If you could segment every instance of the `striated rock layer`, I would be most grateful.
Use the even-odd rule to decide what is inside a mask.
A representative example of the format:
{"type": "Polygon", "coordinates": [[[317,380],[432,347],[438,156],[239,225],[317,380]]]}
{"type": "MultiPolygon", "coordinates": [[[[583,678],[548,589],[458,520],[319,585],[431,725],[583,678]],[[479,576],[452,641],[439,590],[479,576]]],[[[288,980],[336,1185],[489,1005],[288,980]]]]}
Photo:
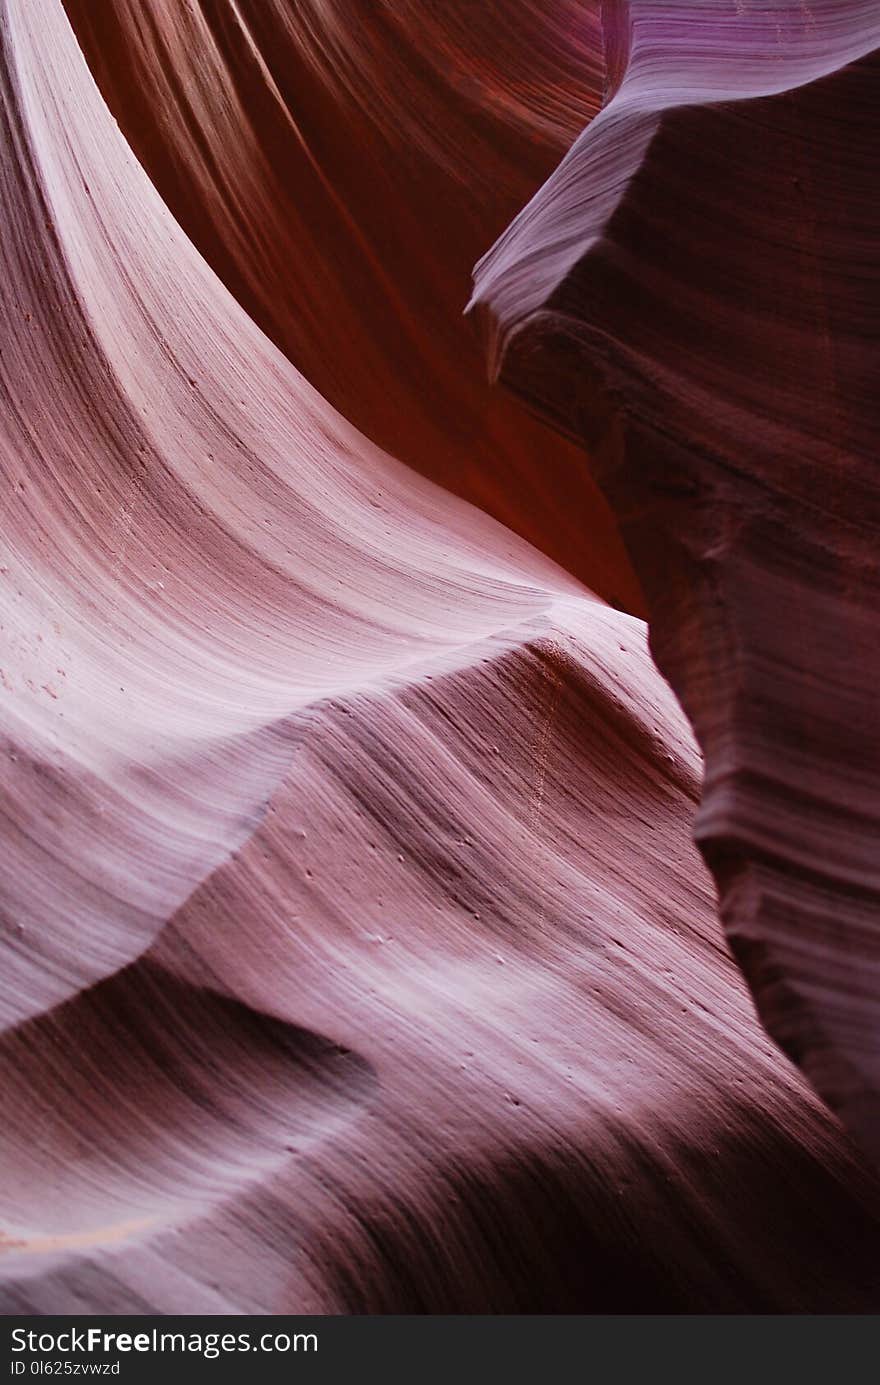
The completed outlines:
{"type": "Polygon", "coordinates": [[[707,3],[693,8],[634,0],[604,10],[615,95],[477,270],[475,299],[488,313],[494,368],[511,387],[589,449],[593,470],[614,509],[648,599],[653,655],[682,699],[706,757],[705,783],[695,832],[718,885],[726,932],[767,1027],[875,1159],[880,1155],[880,891],[878,836],[880,617],[877,354],[879,321],[876,115],[880,14],[873,3],[707,3]]]}
{"type": "Polygon", "coordinates": [[[373,440],[409,465],[500,518],[618,606],[643,615],[642,597],[604,498],[582,466],[577,448],[537,425],[517,401],[488,388],[479,337],[460,316],[473,263],[539,185],[600,103],[605,79],[597,0],[522,0],[503,6],[459,0],[430,7],[418,0],[241,0],[65,0],[66,8],[108,105],[168,205],[208,261],[254,319],[325,397],[373,440]]]}
{"type": "MultiPolygon", "coordinates": [[[[259,325],[273,296],[233,278],[238,234],[280,230],[296,182],[269,191],[256,221],[215,221],[210,244],[178,223],[207,214],[198,182],[186,209],[140,165],[100,95],[59,0],[2,0],[1,530],[3,855],[0,859],[0,1304],[7,1313],[128,1312],[872,1311],[878,1304],[880,1187],[833,1117],[762,1031],[716,921],[712,890],[689,836],[702,767],[689,727],[648,655],[643,624],[581,585],[594,559],[562,565],[575,531],[544,553],[383,451],[318,392],[318,356],[302,360],[311,384],[259,325]]],[[[210,45],[169,45],[162,23],[227,13],[222,6],[121,6],[91,7],[109,25],[128,19],[108,51],[155,74],[154,133],[182,169],[189,135],[220,168],[231,142],[176,122],[160,77],[190,101],[217,76],[210,45]]],[[[281,344],[353,366],[374,307],[304,203],[312,265],[328,294],[326,319],[281,344]]],[[[533,539],[595,502],[575,486],[580,453],[565,443],[570,492],[551,494],[533,539]]],[[[537,479],[534,424],[511,465],[512,511],[527,517],[537,479]]],[[[238,53],[223,60],[227,78],[272,102],[283,78],[238,53]]],[[[450,434],[441,405],[469,387],[445,383],[425,329],[426,392],[437,378],[438,418],[412,439],[450,434]]],[[[386,219],[405,226],[430,206],[422,182],[386,201],[386,219]]],[[[404,414],[397,348],[377,347],[380,381],[404,414]]],[[[277,240],[294,284],[305,280],[303,245],[277,240]]],[[[445,122],[426,121],[437,164],[453,157],[445,122]]],[[[509,111],[510,90],[482,76],[480,100],[509,111]]],[[[372,394],[352,385],[351,416],[367,429],[372,394]]],[[[310,8],[264,5],[252,17],[300,19],[310,8]]],[[[422,309],[414,278],[399,289],[415,324],[422,309]]],[[[364,8],[360,43],[384,33],[364,8]]],[[[512,448],[524,413],[502,412],[512,448]]],[[[539,12],[514,6],[527,33],[539,12]]]]}

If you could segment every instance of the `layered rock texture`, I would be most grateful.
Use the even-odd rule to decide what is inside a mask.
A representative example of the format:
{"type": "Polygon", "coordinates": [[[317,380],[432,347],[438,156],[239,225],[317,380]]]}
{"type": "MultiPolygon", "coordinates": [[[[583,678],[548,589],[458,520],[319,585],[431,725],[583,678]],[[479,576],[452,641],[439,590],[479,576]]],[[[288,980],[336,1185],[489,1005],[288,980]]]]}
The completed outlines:
{"type": "Polygon", "coordinates": [[[647,594],[653,655],[684,703],[705,756],[706,774],[696,836],[717,880],[725,928],[766,1025],[875,1159],[880,1162],[880,568],[876,443],[880,435],[878,233],[880,161],[872,114],[878,91],[880,18],[875,4],[695,5],[682,32],[683,10],[635,0],[605,9],[618,86],[611,100],[477,272],[476,300],[489,306],[494,370],[588,446],[647,594]]]}
{"type": "Polygon", "coordinates": [[[2,0],[1,706],[3,851],[0,861],[0,1304],[7,1313],[871,1312],[880,1300],[876,861],[877,727],[873,683],[877,492],[871,470],[876,289],[873,4],[487,4],[253,0],[2,0]],[[488,382],[475,317],[462,318],[473,261],[528,203],[477,269],[475,296],[502,389],[488,382]]]}

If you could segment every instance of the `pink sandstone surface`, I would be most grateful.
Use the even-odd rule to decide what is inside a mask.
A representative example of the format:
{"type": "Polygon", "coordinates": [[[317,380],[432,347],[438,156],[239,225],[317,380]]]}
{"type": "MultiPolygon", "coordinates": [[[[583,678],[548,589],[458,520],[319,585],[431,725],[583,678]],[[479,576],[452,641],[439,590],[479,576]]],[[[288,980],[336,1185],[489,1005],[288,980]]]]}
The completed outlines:
{"type": "Polygon", "coordinates": [[[7,1313],[870,1312],[880,1300],[878,1125],[876,431],[876,6],[856,0],[479,6],[226,0],[0,0],[2,76],[0,721],[4,852],[0,858],[0,1306],[7,1313]]]}

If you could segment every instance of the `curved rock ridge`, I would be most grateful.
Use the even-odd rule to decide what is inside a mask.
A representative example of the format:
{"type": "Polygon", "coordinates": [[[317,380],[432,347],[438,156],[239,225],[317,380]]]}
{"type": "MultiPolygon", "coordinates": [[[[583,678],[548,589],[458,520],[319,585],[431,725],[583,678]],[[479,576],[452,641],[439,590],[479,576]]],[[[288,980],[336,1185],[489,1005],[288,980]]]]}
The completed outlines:
{"type": "Polygon", "coordinates": [[[2,310],[4,415],[3,711],[5,819],[2,1022],[25,1018],[136,957],[204,874],[247,836],[288,755],[293,716],[319,698],[395,676],[426,662],[468,659],[468,646],[536,614],[579,585],[508,533],[382,455],[316,395],[239,308],[184,237],[128,149],[97,94],[59,6],[8,4],[5,15],[2,310]]]}
{"type": "Polygon", "coordinates": [[[330,1134],[347,1113],[369,1101],[374,1076],[355,1054],[315,1034],[250,1011],[237,1002],[185,984],[149,961],[141,960],[45,1015],[28,1021],[0,1039],[0,1066],[4,1096],[4,1130],[0,1147],[3,1191],[1,1252],[38,1256],[107,1243],[194,1217],[241,1185],[251,1184],[330,1134]]]}
{"type": "Polygon", "coordinates": [[[600,102],[604,81],[597,0],[518,0],[514,5],[458,0],[434,7],[412,0],[159,0],[64,0],[69,15],[108,105],[171,211],[251,316],[323,395],[374,441],[398,458],[504,521],[616,605],[643,615],[643,601],[608,506],[569,441],[549,436],[516,401],[488,388],[478,335],[461,316],[474,260],[536,189],[600,102]]]}
{"type": "Polygon", "coordinates": [[[18,1076],[3,1163],[29,1172],[12,1190],[31,1218],[7,1233],[0,1301],[8,1312],[212,1312],[799,1311],[868,1311],[876,1305],[880,1190],[846,1146],[835,1123],[763,1036],[715,925],[712,896],[686,830],[699,788],[699,758],[679,710],[650,663],[640,623],[601,606],[572,603],[504,653],[485,646],[473,664],[394,691],[336,697],[313,715],[260,825],[245,845],[200,886],[158,939],[151,956],[2,1039],[0,1057],[18,1076]],[[37,1163],[21,1150],[41,1116],[50,1139],[37,1163]],[[56,1084],[68,1093],[63,1122],[47,1118],[56,1084]]]}
{"type": "Polygon", "coordinates": [[[611,502],[648,599],[652,652],[682,700],[706,757],[705,782],[695,833],[718,884],[725,929],[768,1029],[875,1159],[880,1153],[880,908],[878,783],[880,774],[877,437],[878,252],[876,111],[880,14],[869,3],[705,4],[692,8],[634,0],[604,10],[615,95],[475,272],[475,299],[487,318],[493,368],[514,391],[588,449],[594,473],[611,502]]]}
{"type": "MultiPolygon", "coordinates": [[[[689,836],[703,765],[685,716],[649,657],[644,623],[604,602],[549,556],[384,452],[300,374],[189,238],[105,106],[59,0],[0,0],[3,123],[0,213],[2,560],[0,970],[0,1309],[8,1313],[871,1312],[879,1302],[880,1185],[838,1123],[762,1030],[716,919],[711,883],[689,836]]],[[[413,35],[402,70],[437,75],[458,32],[462,66],[480,70],[479,101],[531,130],[537,109],[556,132],[565,124],[547,66],[533,85],[523,36],[568,7],[537,7],[473,8],[474,50],[462,29],[469,7],[445,6],[441,29],[418,7],[248,6],[108,3],[91,11],[156,49],[154,138],[165,129],[172,163],[186,142],[163,79],[195,105],[217,75],[206,34],[205,64],[179,54],[163,24],[242,14],[251,24],[311,19],[272,58],[304,52],[342,112],[326,131],[349,129],[353,81],[365,122],[411,101],[397,67],[382,80],[386,21],[413,35]],[[378,42],[375,72],[342,59],[378,42]],[[484,51],[500,32],[499,69],[489,80],[484,51]]],[[[461,130],[426,106],[417,148],[436,167],[459,168],[461,130]]],[[[314,230],[315,272],[342,299],[360,303],[361,273],[314,230]]],[[[275,97],[263,67],[237,52],[223,61],[236,86],[275,97]]],[[[351,363],[348,319],[327,311],[320,350],[351,363]]],[[[431,179],[383,211],[409,225],[431,179]]],[[[528,514],[532,482],[511,471],[511,507],[528,514]]],[[[585,491],[547,501],[573,527],[585,491]]],[[[405,276],[399,293],[417,322],[420,279],[405,276]]],[[[290,247],[290,282],[308,278],[290,247]]],[[[226,158],[216,131],[203,149],[226,158]]]]}

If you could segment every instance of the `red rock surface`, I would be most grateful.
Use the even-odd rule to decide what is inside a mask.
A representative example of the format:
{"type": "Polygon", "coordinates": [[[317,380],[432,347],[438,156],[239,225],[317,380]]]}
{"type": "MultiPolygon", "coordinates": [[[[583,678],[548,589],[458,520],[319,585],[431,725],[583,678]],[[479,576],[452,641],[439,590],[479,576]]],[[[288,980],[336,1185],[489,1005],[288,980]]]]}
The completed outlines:
{"type": "Polygon", "coordinates": [[[696,833],[719,887],[726,932],[769,1029],[876,1161],[880,1156],[880,869],[878,795],[880,776],[878,500],[875,455],[880,426],[876,389],[880,311],[876,191],[880,169],[874,132],[880,15],[872,3],[795,5],[703,4],[684,32],[677,8],[635,1],[606,8],[620,78],[615,96],[478,269],[476,299],[488,307],[495,364],[515,389],[587,443],[648,596],[653,655],[682,699],[705,755],[706,774],[696,833]]]}
{"type": "MultiPolygon", "coordinates": [[[[649,657],[643,622],[594,594],[636,607],[639,592],[580,451],[480,384],[462,308],[465,250],[539,183],[549,156],[598,105],[598,29],[570,7],[450,8],[431,30],[420,7],[69,4],[83,50],[59,0],[2,0],[2,424],[2,729],[0,1302],[6,1312],[868,1311],[877,1307],[880,1189],[840,1126],[760,1028],[716,917],[711,885],[690,839],[702,768],[687,722],[649,657]],[[324,144],[310,183],[298,129],[324,144]]],[[[555,380],[580,380],[582,356],[549,346],[555,380]]]]}
{"type": "Polygon", "coordinates": [[[431,7],[415,0],[206,0],[64,0],[104,97],[139,158],[187,234],[258,324],[333,405],[382,448],[511,526],[617,605],[643,615],[643,600],[607,505],[571,443],[542,429],[514,399],[489,388],[479,336],[461,316],[473,264],[545,177],[600,103],[605,77],[597,0],[555,0],[500,7],[459,0],[431,7]]]}

